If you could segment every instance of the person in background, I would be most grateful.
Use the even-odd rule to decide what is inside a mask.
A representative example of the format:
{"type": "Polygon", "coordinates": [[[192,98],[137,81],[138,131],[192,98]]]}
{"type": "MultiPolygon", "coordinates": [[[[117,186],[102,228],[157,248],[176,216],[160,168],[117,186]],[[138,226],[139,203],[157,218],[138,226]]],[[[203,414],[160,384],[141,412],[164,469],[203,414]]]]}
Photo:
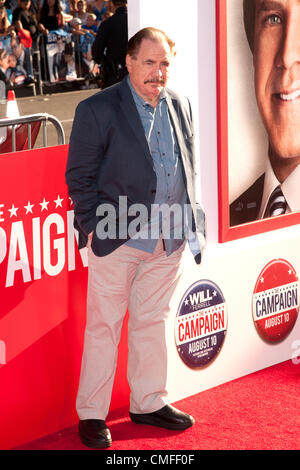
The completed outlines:
{"type": "Polygon", "coordinates": [[[60,28],[64,28],[65,24],[64,17],[62,13],[62,9],[60,4],[60,0],[44,0],[42,7],[39,13],[39,22],[44,26],[47,31],[54,31],[60,28]]]}
{"type": "Polygon", "coordinates": [[[64,51],[64,59],[66,66],[65,76],[65,80],[69,81],[73,81],[77,78],[76,67],[73,47],[71,43],[67,43],[65,46],[64,51]]]}
{"type": "Polygon", "coordinates": [[[93,1],[88,2],[88,6],[87,11],[88,11],[96,15],[96,20],[99,26],[103,18],[103,14],[108,11],[108,6],[109,2],[104,0],[99,0],[93,1]]]}
{"type": "Polygon", "coordinates": [[[0,82],[4,82],[6,91],[10,89],[13,89],[13,85],[12,81],[8,78],[8,74],[9,64],[8,55],[5,49],[1,47],[0,52],[0,82]]]}
{"type": "Polygon", "coordinates": [[[74,39],[79,49],[79,55],[76,56],[78,67],[80,62],[80,66],[79,70],[81,74],[87,76],[94,67],[94,61],[92,65],[92,59],[90,50],[96,33],[88,28],[83,26],[79,18],[73,18],[70,22],[71,31],[74,39]]]}
{"type": "Polygon", "coordinates": [[[77,7],[78,0],[68,0],[69,10],[68,8],[68,12],[72,17],[76,17],[75,16],[78,10],[77,7]]]}
{"type": "Polygon", "coordinates": [[[5,2],[5,6],[7,10],[11,16],[9,16],[9,20],[11,24],[12,22],[12,13],[18,6],[18,0],[6,0],[5,2]]]}
{"type": "Polygon", "coordinates": [[[76,17],[69,22],[70,28],[71,33],[75,36],[80,36],[85,34],[86,33],[83,29],[82,31],[82,20],[76,17]]]}
{"type": "Polygon", "coordinates": [[[9,53],[8,58],[9,67],[7,71],[7,76],[14,86],[17,86],[22,85],[26,83],[27,75],[26,70],[19,64],[17,64],[17,60],[14,54],[10,54],[9,53]]]}
{"type": "Polygon", "coordinates": [[[79,0],[77,3],[77,11],[74,16],[75,18],[79,18],[80,19],[82,23],[81,23],[82,25],[86,24],[87,18],[89,14],[86,10],[86,0],[79,0]]]}
{"type": "Polygon", "coordinates": [[[65,79],[66,71],[66,63],[64,57],[64,53],[65,45],[63,37],[59,36],[58,36],[56,41],[57,51],[54,55],[53,57],[52,72],[55,80],[58,81],[63,80],[65,79]]]}
{"type": "Polygon", "coordinates": [[[7,11],[5,5],[5,0],[0,0],[0,36],[5,37],[9,35],[14,36],[16,35],[15,31],[13,26],[8,19],[7,11]]]}
{"type": "Polygon", "coordinates": [[[127,73],[125,59],[127,50],[128,34],[127,5],[127,0],[111,0],[116,9],[115,14],[100,24],[95,40],[92,46],[92,53],[93,59],[104,71],[103,75],[104,81],[104,88],[112,85],[122,80],[127,73]]]}
{"type": "Polygon", "coordinates": [[[42,24],[38,22],[37,15],[31,7],[31,0],[18,0],[19,5],[13,12],[13,24],[17,32],[23,29],[28,30],[34,43],[36,42],[39,33],[46,34],[49,32],[46,29],[42,24]]]}
{"type": "Polygon", "coordinates": [[[20,70],[25,70],[26,75],[25,79],[25,83],[28,84],[33,83],[34,81],[32,74],[30,59],[30,54],[28,48],[25,48],[20,40],[20,38],[16,36],[16,37],[12,38],[11,41],[11,46],[12,52],[16,59],[16,67],[20,70]]]}
{"type": "Polygon", "coordinates": [[[92,13],[89,13],[87,19],[86,24],[84,25],[82,25],[82,29],[90,33],[94,36],[96,36],[98,30],[96,18],[96,15],[92,13]]]}

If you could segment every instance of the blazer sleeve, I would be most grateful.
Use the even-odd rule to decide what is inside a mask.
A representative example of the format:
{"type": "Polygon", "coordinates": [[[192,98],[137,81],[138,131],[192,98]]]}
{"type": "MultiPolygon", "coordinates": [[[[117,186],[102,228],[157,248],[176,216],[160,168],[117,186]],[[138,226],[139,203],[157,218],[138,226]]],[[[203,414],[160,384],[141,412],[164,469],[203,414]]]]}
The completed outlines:
{"type": "Polygon", "coordinates": [[[95,229],[98,220],[96,214],[98,200],[97,179],[104,153],[104,149],[103,140],[99,123],[89,103],[83,101],[77,107],[75,114],[70,140],[66,172],[66,181],[70,196],[74,204],[74,209],[75,219],[83,233],[87,235],[95,229]]]}
{"type": "Polygon", "coordinates": [[[187,97],[186,100],[187,98],[188,107],[189,111],[190,121],[191,132],[194,137],[194,129],[193,118],[193,114],[191,104],[189,99],[187,97]]]}

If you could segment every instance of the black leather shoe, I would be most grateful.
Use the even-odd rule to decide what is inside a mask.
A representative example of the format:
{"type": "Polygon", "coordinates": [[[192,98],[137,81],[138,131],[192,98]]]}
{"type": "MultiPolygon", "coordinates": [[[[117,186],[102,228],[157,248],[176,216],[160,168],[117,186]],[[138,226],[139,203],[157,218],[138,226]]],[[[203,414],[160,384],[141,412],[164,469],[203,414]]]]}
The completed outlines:
{"type": "Polygon", "coordinates": [[[129,412],[129,416],[134,423],[140,424],[144,424],[161,427],[168,429],[177,430],[184,430],[192,426],[195,422],[193,417],[189,415],[178,410],[170,405],[167,405],[155,412],[144,414],[137,414],[129,412]]]}
{"type": "Polygon", "coordinates": [[[106,425],[104,420],[94,419],[88,419],[84,420],[79,420],[79,433],[81,441],[85,446],[92,448],[106,448],[112,446],[112,441],[110,431],[106,425]]]}

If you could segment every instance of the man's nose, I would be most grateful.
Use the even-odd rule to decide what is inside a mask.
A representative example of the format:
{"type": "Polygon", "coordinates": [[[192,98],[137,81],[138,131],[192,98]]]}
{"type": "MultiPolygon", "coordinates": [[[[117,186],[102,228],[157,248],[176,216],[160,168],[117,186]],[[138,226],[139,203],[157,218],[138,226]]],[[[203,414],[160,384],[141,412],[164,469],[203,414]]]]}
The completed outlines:
{"type": "Polygon", "coordinates": [[[163,75],[162,70],[160,66],[161,65],[157,65],[155,69],[155,73],[160,79],[163,75]]]}
{"type": "Polygon", "coordinates": [[[300,63],[300,43],[299,39],[300,35],[300,11],[292,17],[288,18],[282,34],[281,43],[278,54],[277,53],[276,65],[285,69],[291,69],[295,63],[300,63]]]}

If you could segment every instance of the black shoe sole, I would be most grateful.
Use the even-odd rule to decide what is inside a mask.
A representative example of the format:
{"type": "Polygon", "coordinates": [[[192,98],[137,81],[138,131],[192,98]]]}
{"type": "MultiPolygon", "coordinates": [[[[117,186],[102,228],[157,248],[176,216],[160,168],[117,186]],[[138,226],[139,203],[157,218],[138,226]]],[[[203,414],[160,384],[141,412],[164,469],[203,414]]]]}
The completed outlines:
{"type": "Polygon", "coordinates": [[[110,447],[112,444],[112,440],[108,441],[109,440],[94,441],[96,440],[88,440],[80,436],[81,443],[90,448],[97,449],[104,449],[110,447]]]}
{"type": "Polygon", "coordinates": [[[137,424],[141,424],[153,426],[160,427],[171,430],[184,430],[189,428],[193,426],[194,422],[186,423],[171,423],[165,422],[165,421],[158,418],[152,417],[149,420],[149,417],[143,417],[143,415],[136,416],[130,413],[130,417],[131,421],[137,424]]]}

